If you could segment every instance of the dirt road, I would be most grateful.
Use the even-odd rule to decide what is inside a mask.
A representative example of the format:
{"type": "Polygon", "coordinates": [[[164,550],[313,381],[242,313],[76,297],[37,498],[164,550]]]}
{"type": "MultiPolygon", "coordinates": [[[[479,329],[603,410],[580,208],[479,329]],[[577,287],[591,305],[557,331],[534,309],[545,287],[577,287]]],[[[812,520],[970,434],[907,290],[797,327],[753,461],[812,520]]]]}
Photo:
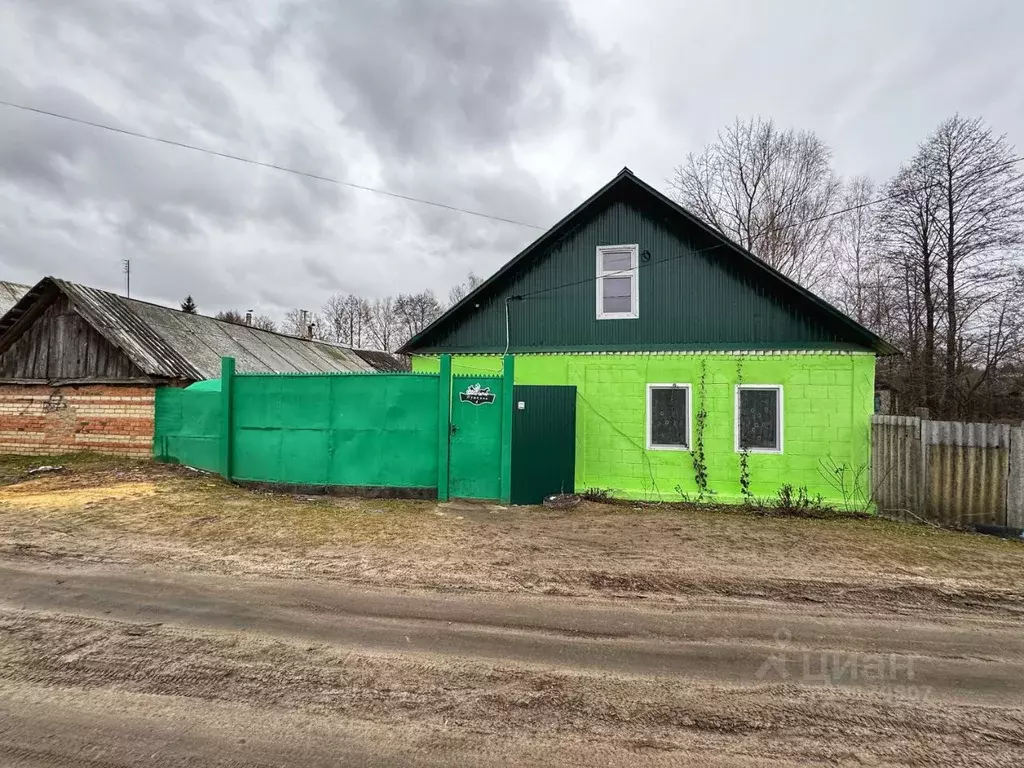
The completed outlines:
{"type": "Polygon", "coordinates": [[[212,765],[730,765],[831,763],[858,765],[1015,765],[1024,746],[1024,634],[1016,612],[949,608],[907,615],[816,604],[801,606],[767,600],[714,598],[671,603],[592,598],[370,590],[329,582],[192,574],[153,568],[41,564],[14,559],[0,562],[0,764],[33,766],[212,765]]]}

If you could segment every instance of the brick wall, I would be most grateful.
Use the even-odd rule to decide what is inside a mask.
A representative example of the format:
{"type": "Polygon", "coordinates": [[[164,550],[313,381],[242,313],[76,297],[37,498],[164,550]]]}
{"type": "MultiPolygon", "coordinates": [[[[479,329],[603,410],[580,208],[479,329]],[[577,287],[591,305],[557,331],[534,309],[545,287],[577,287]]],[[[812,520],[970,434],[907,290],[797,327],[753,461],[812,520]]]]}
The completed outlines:
{"type": "Polygon", "coordinates": [[[0,384],[0,453],[31,454],[55,454],[86,451],[141,457],[151,456],[154,419],[154,387],[145,386],[94,385],[61,386],[0,384]]]}

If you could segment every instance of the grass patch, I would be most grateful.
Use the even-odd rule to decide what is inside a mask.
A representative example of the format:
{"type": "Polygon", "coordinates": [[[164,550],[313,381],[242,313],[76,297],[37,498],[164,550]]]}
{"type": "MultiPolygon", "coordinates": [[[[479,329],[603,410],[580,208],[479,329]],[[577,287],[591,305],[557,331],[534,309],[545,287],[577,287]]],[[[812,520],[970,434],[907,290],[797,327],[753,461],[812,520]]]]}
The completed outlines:
{"type": "Polygon", "coordinates": [[[223,552],[259,548],[301,550],[340,544],[374,544],[383,546],[417,536],[436,503],[405,500],[381,500],[295,495],[243,489],[215,475],[199,474],[179,466],[144,461],[132,462],[89,455],[47,457],[26,463],[19,457],[4,457],[3,466],[9,480],[0,490],[0,518],[87,536],[93,531],[105,531],[214,546],[223,552]],[[44,464],[64,465],[65,472],[27,475],[27,469],[44,464]]]}
{"type": "Polygon", "coordinates": [[[116,561],[176,561],[190,568],[215,567],[222,570],[258,568],[276,573],[323,574],[377,584],[489,589],[596,589],[585,574],[602,573],[600,589],[657,584],[701,584],[712,593],[726,583],[869,582],[874,586],[926,582],[943,591],[951,584],[991,585],[1000,589],[1024,589],[1024,546],[1017,542],[817,509],[812,500],[790,499],[787,508],[677,502],[604,501],[602,495],[568,509],[499,506],[458,508],[429,501],[300,495],[240,488],[218,477],[177,466],[86,455],[69,457],[0,457],[0,471],[19,481],[0,487],[0,549],[32,548],[53,555],[116,561]],[[63,464],[68,471],[26,479],[26,469],[43,464],[63,464]]]}

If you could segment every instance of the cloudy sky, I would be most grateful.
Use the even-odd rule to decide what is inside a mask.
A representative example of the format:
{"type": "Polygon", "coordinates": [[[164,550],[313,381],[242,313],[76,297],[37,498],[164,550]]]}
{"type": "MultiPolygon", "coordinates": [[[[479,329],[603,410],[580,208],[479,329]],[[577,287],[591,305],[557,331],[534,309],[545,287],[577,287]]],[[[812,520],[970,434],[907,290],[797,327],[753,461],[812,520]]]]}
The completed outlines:
{"type": "MultiPolygon", "coordinates": [[[[837,1],[501,0],[0,0],[0,99],[541,226],[551,225],[625,165],[662,189],[675,166],[737,115],[772,117],[782,126],[814,130],[832,146],[837,172],[885,179],[941,119],[957,111],[982,117],[1024,149],[1024,3],[878,0],[837,1]]],[[[120,259],[132,258],[132,296],[173,304],[191,292],[204,314],[231,307],[280,316],[291,307],[317,308],[332,292],[353,292],[372,297],[430,287],[442,296],[470,270],[487,275],[538,235],[538,230],[447,211],[137,139],[0,106],[0,279],[31,283],[48,273],[111,290],[123,288],[120,259]]]]}

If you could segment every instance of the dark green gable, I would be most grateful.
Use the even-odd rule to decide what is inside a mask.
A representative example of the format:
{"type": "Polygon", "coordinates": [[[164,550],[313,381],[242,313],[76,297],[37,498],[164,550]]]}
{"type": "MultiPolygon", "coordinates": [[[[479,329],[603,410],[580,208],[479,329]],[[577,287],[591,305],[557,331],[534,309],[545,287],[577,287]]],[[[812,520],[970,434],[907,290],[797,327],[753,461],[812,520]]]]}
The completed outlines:
{"type": "Polygon", "coordinates": [[[803,289],[723,237],[625,169],[609,183],[403,348],[403,352],[495,353],[506,348],[506,304],[509,352],[573,351],[807,349],[868,349],[884,354],[894,351],[889,345],[817,297],[803,289]],[[596,250],[599,245],[639,244],[639,317],[635,319],[596,319],[596,250]]]}

